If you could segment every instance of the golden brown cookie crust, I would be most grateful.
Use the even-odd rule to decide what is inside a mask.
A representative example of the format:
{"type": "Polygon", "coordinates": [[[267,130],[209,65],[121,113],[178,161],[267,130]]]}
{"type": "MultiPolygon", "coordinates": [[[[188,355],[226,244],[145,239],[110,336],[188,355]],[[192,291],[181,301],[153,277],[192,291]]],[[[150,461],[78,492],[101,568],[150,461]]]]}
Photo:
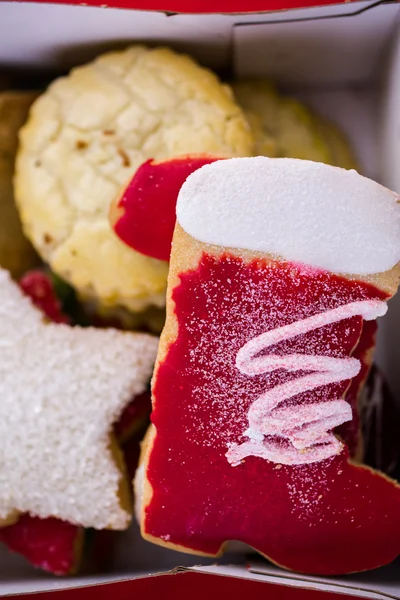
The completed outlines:
{"type": "Polygon", "coordinates": [[[233,90],[249,121],[255,140],[255,154],[270,157],[286,157],[299,158],[317,161],[348,169],[360,170],[357,161],[344,134],[340,131],[338,127],[326,119],[316,114],[296,99],[279,94],[270,82],[265,80],[246,80],[233,83],[233,90]]]}
{"type": "Polygon", "coordinates": [[[228,88],[210,71],[201,67],[187,56],[178,54],[166,48],[149,49],[143,46],[135,46],[123,51],[105,54],[90,64],[75,69],[66,77],[57,79],[32,107],[29,120],[21,134],[15,181],[15,193],[25,231],[39,252],[54,270],[87,297],[96,298],[109,307],[118,304],[136,312],[149,305],[164,306],[168,263],[140,254],[125,246],[112,231],[108,222],[110,204],[141,164],[149,158],[162,160],[190,153],[206,153],[225,157],[250,155],[252,151],[252,139],[247,121],[228,88]]]}
{"type": "Polygon", "coordinates": [[[26,271],[38,265],[40,260],[30,243],[23,233],[20,219],[15,205],[12,180],[13,180],[15,158],[18,142],[18,133],[20,128],[26,121],[29,109],[37,94],[33,92],[6,91],[0,93],[0,266],[10,271],[14,277],[18,278],[26,271]]]}

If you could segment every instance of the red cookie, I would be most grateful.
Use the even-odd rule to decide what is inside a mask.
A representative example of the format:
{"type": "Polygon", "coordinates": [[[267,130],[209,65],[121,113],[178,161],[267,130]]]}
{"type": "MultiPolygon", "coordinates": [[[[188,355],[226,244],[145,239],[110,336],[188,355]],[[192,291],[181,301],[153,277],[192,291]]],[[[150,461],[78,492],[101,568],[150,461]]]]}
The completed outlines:
{"type": "Polygon", "coordinates": [[[30,297],[35,306],[41,310],[46,315],[51,322],[70,324],[70,319],[67,315],[63,313],[61,303],[54,290],[50,278],[43,272],[39,270],[35,270],[27,273],[23,276],[19,282],[20,287],[26,295],[30,297]]]}
{"type": "Polygon", "coordinates": [[[117,423],[115,424],[114,429],[115,433],[120,444],[124,444],[132,438],[140,437],[148,424],[151,410],[151,398],[150,393],[147,391],[134,398],[130,404],[126,407],[117,423]]]}
{"type": "Polygon", "coordinates": [[[135,250],[148,256],[162,260],[169,261],[171,250],[171,244],[176,218],[175,209],[179,191],[186,178],[193,172],[206,164],[213,162],[218,159],[205,156],[187,156],[161,162],[147,161],[139,168],[119,199],[112,206],[110,217],[112,227],[119,238],[126,244],[135,250]]]}
{"type": "Polygon", "coordinates": [[[56,575],[65,575],[72,574],[79,566],[82,556],[84,536],[85,529],[54,518],[42,519],[33,517],[24,513],[15,524],[0,529],[0,539],[9,549],[22,555],[33,565],[56,575]]]}
{"type": "Polygon", "coordinates": [[[204,167],[189,177],[179,194],[167,297],[167,319],[160,343],[153,383],[153,434],[148,438],[143,459],[144,478],[141,517],[141,532],[147,540],[183,551],[214,556],[220,554],[229,540],[243,541],[282,567],[300,572],[332,575],[371,569],[392,561],[400,552],[400,489],[396,482],[352,460],[360,455],[359,395],[370,365],[375,332],[374,319],[386,313],[386,301],[396,292],[399,278],[400,240],[400,212],[397,195],[354,172],[307,161],[259,158],[221,161],[204,167]]]}

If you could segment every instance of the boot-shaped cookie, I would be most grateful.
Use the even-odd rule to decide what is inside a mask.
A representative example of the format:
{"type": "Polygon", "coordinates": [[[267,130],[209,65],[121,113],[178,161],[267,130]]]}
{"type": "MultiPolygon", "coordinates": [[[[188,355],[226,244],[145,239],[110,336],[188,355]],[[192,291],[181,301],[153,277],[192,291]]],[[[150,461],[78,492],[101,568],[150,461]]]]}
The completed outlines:
{"type": "Polygon", "coordinates": [[[395,481],[354,461],[354,448],[349,452],[349,436],[339,437],[337,428],[356,420],[357,397],[368,370],[373,343],[375,319],[385,314],[388,300],[398,288],[400,248],[400,209],[396,194],[352,171],[294,159],[257,158],[219,161],[198,170],[187,179],[179,194],[167,299],[167,322],[162,335],[153,382],[153,428],[146,441],[142,459],[141,533],[150,541],[195,554],[219,555],[229,539],[243,541],[282,567],[306,573],[337,574],[371,569],[392,561],[400,552],[400,489],[395,481]]]}

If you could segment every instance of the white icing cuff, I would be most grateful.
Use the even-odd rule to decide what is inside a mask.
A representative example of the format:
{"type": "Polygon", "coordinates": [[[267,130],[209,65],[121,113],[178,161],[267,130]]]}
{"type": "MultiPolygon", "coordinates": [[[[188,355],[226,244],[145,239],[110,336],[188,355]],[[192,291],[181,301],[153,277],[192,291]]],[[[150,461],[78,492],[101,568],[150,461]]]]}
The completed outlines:
{"type": "Polygon", "coordinates": [[[337,273],[347,273],[364,275],[383,272],[393,268],[400,259],[400,197],[393,192],[356,172],[309,161],[286,158],[272,159],[264,157],[224,159],[204,166],[190,175],[182,187],[177,201],[177,221],[188,234],[204,243],[263,252],[337,273]]]}

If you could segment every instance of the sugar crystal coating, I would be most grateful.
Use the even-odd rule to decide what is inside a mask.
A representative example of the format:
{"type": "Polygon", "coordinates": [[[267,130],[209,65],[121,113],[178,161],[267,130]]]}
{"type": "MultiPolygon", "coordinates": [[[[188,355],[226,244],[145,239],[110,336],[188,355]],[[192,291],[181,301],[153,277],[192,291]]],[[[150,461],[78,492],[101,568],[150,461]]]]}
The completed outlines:
{"type": "Polygon", "coordinates": [[[399,196],[375,182],[360,175],[355,171],[299,159],[255,157],[230,159],[206,165],[189,176],[178,195],[177,218],[180,225],[188,234],[202,242],[221,246],[266,252],[282,258],[307,264],[334,272],[364,275],[383,272],[393,268],[400,258],[400,215],[399,196]]]}
{"type": "Polygon", "coordinates": [[[12,281],[6,271],[0,270],[1,301],[0,306],[0,455],[1,459],[0,480],[0,521],[16,511],[44,518],[53,516],[84,527],[123,529],[129,524],[130,515],[121,505],[119,490],[121,474],[114,461],[110,448],[110,436],[112,426],[132,397],[143,392],[151,375],[158,344],[157,339],[149,335],[125,333],[110,329],[102,330],[44,323],[42,315],[12,281]]]}

